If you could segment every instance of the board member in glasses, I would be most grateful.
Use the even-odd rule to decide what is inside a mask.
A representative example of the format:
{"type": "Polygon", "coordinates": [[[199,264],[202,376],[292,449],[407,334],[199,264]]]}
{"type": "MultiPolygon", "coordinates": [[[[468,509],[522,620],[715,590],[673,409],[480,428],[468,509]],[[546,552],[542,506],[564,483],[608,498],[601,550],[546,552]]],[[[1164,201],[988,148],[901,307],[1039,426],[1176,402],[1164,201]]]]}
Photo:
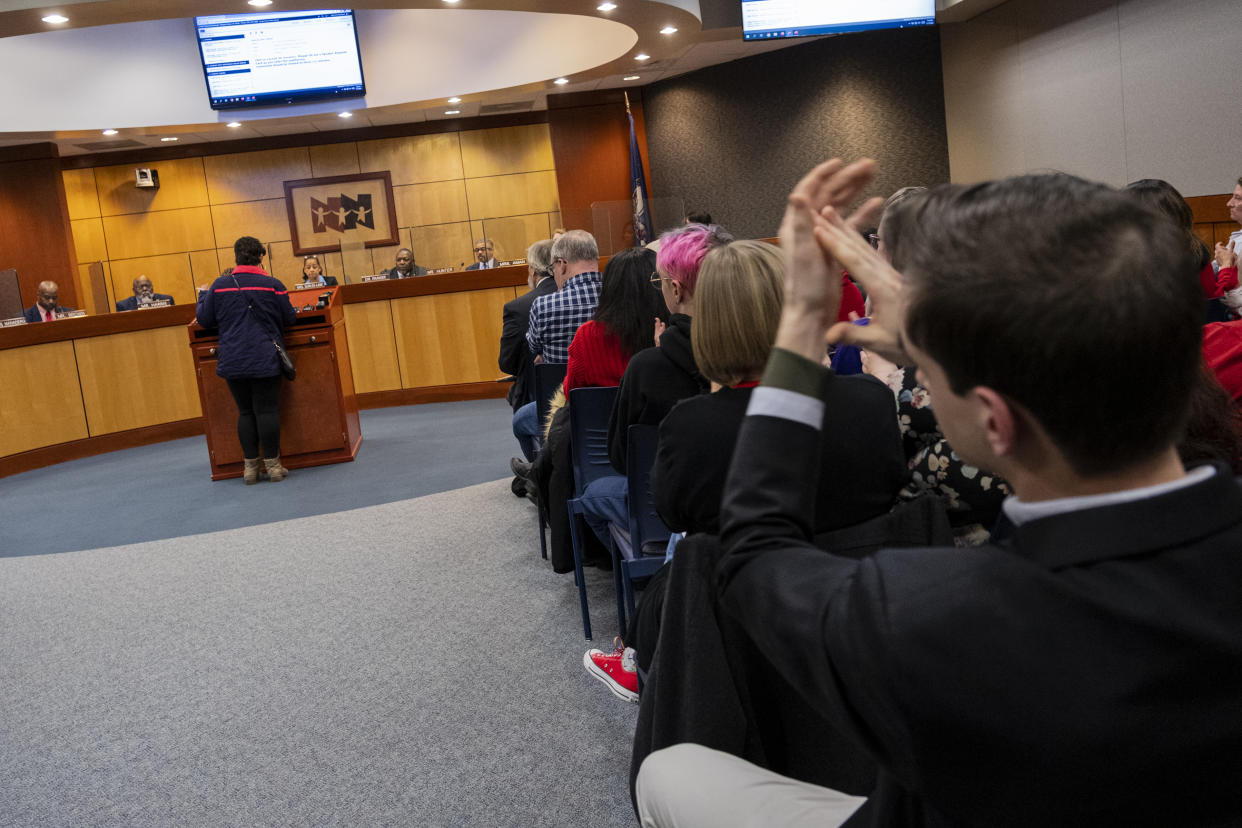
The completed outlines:
{"type": "Polygon", "coordinates": [[[499,266],[494,256],[494,245],[491,239],[481,239],[476,242],[473,249],[474,256],[476,260],[474,264],[466,268],[466,270],[491,269],[499,266]]]}

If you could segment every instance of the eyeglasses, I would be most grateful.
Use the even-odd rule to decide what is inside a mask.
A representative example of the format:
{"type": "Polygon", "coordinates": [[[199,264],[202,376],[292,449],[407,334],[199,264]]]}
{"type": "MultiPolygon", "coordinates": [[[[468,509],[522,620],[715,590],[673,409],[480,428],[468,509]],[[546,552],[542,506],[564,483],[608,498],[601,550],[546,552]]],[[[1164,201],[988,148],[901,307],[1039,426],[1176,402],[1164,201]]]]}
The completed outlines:
{"type": "Polygon", "coordinates": [[[649,282],[654,286],[660,287],[662,280],[666,277],[662,277],[657,271],[653,271],[650,276],[649,282]]]}
{"type": "Polygon", "coordinates": [[[880,236],[876,233],[868,233],[866,236],[868,243],[874,248],[878,249],[880,241],[880,236]]]}

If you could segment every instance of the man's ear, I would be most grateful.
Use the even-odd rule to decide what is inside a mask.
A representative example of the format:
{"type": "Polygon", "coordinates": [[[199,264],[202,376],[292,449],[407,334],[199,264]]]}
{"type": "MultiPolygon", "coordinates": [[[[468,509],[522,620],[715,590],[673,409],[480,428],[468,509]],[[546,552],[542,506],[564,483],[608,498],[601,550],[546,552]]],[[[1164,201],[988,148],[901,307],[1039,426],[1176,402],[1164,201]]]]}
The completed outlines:
{"type": "Polygon", "coordinates": [[[1022,428],[1021,419],[1022,415],[1005,396],[990,388],[983,386],[978,386],[971,390],[979,404],[980,424],[993,454],[998,457],[1005,457],[1013,454],[1022,428]]]}

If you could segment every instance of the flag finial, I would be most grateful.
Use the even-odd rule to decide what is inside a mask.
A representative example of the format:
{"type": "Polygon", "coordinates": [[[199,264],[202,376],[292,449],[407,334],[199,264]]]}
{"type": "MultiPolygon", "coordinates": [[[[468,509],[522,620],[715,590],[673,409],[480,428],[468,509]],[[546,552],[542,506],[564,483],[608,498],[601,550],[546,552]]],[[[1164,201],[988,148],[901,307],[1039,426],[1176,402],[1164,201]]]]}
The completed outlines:
{"type": "Polygon", "coordinates": [[[631,114],[630,109],[630,103],[628,97],[628,92],[623,92],[627,114],[631,114]]]}

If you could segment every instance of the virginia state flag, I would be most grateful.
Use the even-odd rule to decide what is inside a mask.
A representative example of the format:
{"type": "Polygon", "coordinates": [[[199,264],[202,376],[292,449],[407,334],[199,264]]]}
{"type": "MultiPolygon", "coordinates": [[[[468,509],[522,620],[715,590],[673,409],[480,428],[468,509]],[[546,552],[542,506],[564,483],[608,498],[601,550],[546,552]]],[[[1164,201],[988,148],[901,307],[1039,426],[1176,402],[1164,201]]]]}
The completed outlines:
{"type": "Polygon", "coordinates": [[[633,230],[635,246],[642,246],[652,241],[654,237],[647,188],[632,113],[626,112],[629,121],[630,163],[630,177],[633,205],[633,230]]]}

